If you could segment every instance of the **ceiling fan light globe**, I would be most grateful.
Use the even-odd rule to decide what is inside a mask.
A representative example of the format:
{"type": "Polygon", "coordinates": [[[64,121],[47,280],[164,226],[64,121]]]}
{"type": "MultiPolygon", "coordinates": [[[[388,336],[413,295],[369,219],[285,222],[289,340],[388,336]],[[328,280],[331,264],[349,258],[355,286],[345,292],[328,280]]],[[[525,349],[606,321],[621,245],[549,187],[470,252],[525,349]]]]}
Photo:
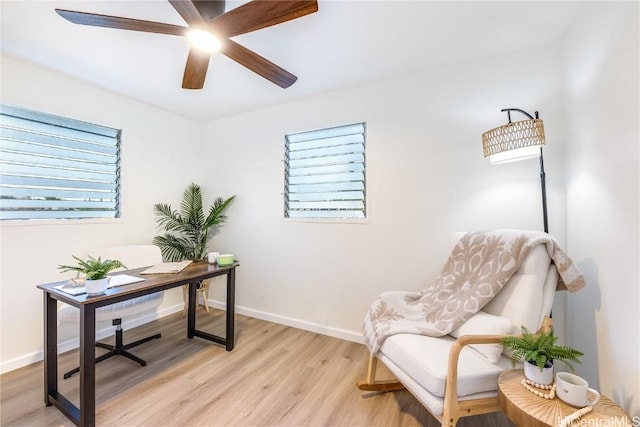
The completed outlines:
{"type": "Polygon", "coordinates": [[[219,51],[221,47],[221,43],[219,39],[211,33],[205,30],[199,29],[189,29],[186,34],[186,37],[191,47],[206,52],[210,53],[214,52],[219,51]]]}

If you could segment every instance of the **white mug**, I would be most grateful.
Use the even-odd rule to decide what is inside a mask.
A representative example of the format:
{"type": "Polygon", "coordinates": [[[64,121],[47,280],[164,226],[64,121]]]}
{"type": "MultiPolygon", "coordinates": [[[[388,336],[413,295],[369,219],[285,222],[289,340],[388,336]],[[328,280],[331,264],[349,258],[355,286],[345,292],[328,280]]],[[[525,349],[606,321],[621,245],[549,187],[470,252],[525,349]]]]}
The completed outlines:
{"type": "Polygon", "coordinates": [[[207,256],[207,259],[208,263],[212,264],[216,262],[219,255],[219,252],[209,252],[207,256]]]}
{"type": "Polygon", "coordinates": [[[600,393],[593,388],[589,388],[586,380],[576,375],[566,372],[558,372],[556,375],[556,393],[559,398],[566,403],[573,406],[578,407],[594,406],[600,400],[600,393]],[[588,391],[596,395],[592,402],[588,400],[588,391]]]}

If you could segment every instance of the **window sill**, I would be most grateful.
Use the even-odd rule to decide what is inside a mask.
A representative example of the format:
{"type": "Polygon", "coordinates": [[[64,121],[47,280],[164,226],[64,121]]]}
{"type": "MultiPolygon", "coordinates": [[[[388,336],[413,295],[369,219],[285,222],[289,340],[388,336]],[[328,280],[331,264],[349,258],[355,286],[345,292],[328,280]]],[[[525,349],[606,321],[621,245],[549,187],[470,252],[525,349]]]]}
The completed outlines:
{"type": "Polygon", "coordinates": [[[85,219],[43,219],[21,220],[10,220],[0,221],[0,228],[9,227],[38,226],[57,226],[80,225],[105,224],[115,224],[124,222],[122,218],[89,218],[85,219]]]}
{"type": "Polygon", "coordinates": [[[287,223],[289,222],[296,223],[314,223],[337,224],[347,224],[366,225],[370,224],[369,218],[360,219],[338,218],[283,218],[283,221],[287,223]]]}

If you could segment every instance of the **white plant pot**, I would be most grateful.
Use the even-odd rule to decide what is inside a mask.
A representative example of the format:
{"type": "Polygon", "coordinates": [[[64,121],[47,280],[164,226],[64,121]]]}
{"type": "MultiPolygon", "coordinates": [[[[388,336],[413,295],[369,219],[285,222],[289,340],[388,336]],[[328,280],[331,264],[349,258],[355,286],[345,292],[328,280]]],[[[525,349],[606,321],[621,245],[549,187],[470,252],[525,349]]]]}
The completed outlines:
{"type": "Polygon", "coordinates": [[[550,367],[544,367],[541,372],[537,365],[525,361],[524,365],[524,369],[525,377],[535,383],[543,385],[549,385],[553,383],[553,365],[550,367]]]}
{"type": "Polygon", "coordinates": [[[104,279],[92,280],[85,280],[85,288],[87,295],[92,296],[100,295],[106,292],[108,285],[108,278],[102,278],[104,279]]]}

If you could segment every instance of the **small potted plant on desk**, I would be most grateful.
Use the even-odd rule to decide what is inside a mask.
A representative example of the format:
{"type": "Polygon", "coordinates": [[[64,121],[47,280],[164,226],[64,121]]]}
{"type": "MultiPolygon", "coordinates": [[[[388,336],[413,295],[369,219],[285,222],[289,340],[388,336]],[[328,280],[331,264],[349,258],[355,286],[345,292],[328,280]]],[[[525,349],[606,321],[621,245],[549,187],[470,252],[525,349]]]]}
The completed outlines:
{"type": "Polygon", "coordinates": [[[501,339],[501,344],[512,351],[512,364],[515,368],[516,361],[524,361],[524,369],[525,377],[535,383],[542,385],[548,385],[553,383],[553,360],[563,361],[573,372],[574,370],[573,363],[580,363],[579,357],[583,356],[583,353],[568,346],[556,345],[557,338],[552,328],[547,331],[543,331],[537,334],[532,334],[527,328],[522,326],[522,336],[512,336],[501,339]]]}
{"type": "Polygon", "coordinates": [[[73,266],[69,265],[59,265],[59,269],[63,272],[74,271],[84,274],[85,278],[85,286],[86,292],[89,296],[93,296],[103,294],[106,290],[108,286],[108,279],[107,274],[111,271],[118,268],[127,268],[118,260],[112,260],[108,259],[102,260],[99,256],[97,259],[90,256],[85,260],[75,256],[72,257],[79,263],[73,266]]]}

